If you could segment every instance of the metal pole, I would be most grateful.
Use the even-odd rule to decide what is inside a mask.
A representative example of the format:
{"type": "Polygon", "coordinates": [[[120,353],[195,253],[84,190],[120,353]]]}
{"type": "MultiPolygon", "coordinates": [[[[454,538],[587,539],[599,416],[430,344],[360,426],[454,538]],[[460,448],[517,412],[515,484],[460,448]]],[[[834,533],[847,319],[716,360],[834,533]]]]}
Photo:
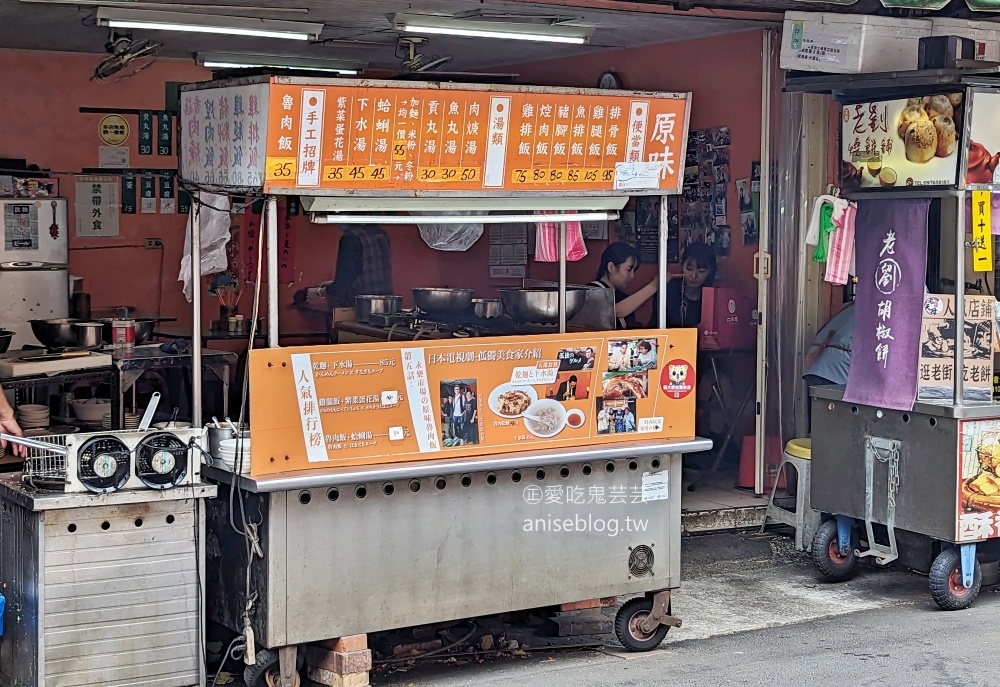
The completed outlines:
{"type": "Polygon", "coordinates": [[[201,257],[201,210],[200,193],[195,192],[191,225],[191,246],[190,244],[192,295],[192,339],[191,343],[192,359],[192,426],[197,427],[202,427],[202,356],[201,257]]]}
{"type": "Polygon", "coordinates": [[[955,306],[954,394],[954,405],[964,405],[964,344],[965,270],[966,248],[965,213],[965,191],[959,190],[957,198],[956,221],[955,306]]]}
{"type": "Polygon", "coordinates": [[[659,291],[657,319],[659,328],[667,328],[667,312],[666,293],[668,258],[668,214],[668,196],[664,195],[660,197],[658,249],[658,267],[659,291]]]}
{"type": "MultiPolygon", "coordinates": [[[[766,442],[767,364],[766,356],[770,319],[763,319],[767,316],[768,281],[770,270],[770,215],[771,148],[770,141],[772,110],[772,78],[774,43],[774,31],[767,28],[763,33],[762,44],[761,109],[760,185],[759,208],[759,267],[757,296],[758,300],[758,360],[756,379],[757,395],[760,400],[757,410],[755,437],[755,494],[763,494],[765,483],[766,459],[766,442]]],[[[805,147],[799,153],[804,154],[805,147]]]]}
{"type": "Polygon", "coordinates": [[[566,305],[567,269],[567,249],[566,222],[559,222],[559,229],[559,325],[560,333],[566,333],[567,329],[566,305]]]}
{"type": "Polygon", "coordinates": [[[279,346],[278,284],[278,235],[277,198],[272,197],[267,200],[266,217],[267,222],[266,243],[268,290],[268,347],[275,348],[279,346]]]}

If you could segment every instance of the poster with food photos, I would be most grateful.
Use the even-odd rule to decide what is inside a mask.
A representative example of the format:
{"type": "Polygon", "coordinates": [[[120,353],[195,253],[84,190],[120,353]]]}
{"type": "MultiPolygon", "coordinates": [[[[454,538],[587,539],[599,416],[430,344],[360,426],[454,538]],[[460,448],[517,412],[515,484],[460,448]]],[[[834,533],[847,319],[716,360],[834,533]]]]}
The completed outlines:
{"type": "Polygon", "coordinates": [[[929,96],[846,105],[841,110],[841,188],[846,191],[861,189],[890,189],[917,186],[953,186],[957,179],[961,133],[963,129],[964,107],[963,93],[941,93],[929,96]]]}
{"type": "Polygon", "coordinates": [[[515,451],[592,446],[636,439],[685,439],[694,436],[696,329],[634,330],[627,333],[597,332],[323,346],[255,350],[250,353],[250,393],[260,400],[251,407],[253,475],[331,467],[446,458],[477,458],[515,451]],[[279,453],[288,459],[271,461],[279,453]]]}

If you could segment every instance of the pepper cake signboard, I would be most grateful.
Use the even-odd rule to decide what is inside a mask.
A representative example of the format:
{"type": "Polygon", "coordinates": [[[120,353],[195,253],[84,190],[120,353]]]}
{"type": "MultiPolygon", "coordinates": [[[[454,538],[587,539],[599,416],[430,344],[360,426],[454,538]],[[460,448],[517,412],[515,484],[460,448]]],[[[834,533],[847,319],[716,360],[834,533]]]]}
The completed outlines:
{"type": "Polygon", "coordinates": [[[470,457],[550,447],[558,448],[651,439],[678,439],[694,437],[694,395],[677,391],[691,389],[695,378],[696,331],[692,330],[639,330],[616,336],[601,333],[482,338],[465,341],[395,343],[256,350],[251,352],[252,473],[262,475],[328,466],[374,464],[435,458],[470,457]]]}
{"type": "Polygon", "coordinates": [[[841,186],[844,190],[905,188],[915,186],[953,186],[956,182],[965,104],[961,92],[906,99],[847,105],[842,108],[841,146],[842,150],[841,186]]]}

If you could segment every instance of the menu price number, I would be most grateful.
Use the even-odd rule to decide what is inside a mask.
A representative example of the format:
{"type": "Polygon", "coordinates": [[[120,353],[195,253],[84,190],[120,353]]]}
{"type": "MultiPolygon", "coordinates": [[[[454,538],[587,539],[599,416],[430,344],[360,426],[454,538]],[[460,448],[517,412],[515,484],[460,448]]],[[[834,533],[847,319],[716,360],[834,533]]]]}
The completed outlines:
{"type": "Polygon", "coordinates": [[[265,177],[267,181],[279,181],[291,179],[296,176],[296,160],[293,158],[267,158],[265,164],[265,177]]]}
{"type": "Polygon", "coordinates": [[[398,140],[393,143],[392,154],[392,159],[395,161],[401,161],[406,160],[408,148],[406,140],[398,140]]]}
{"type": "Polygon", "coordinates": [[[610,183],[614,181],[616,170],[597,168],[575,169],[556,168],[552,169],[514,169],[511,178],[512,184],[517,185],[555,183],[610,183]]]}
{"type": "Polygon", "coordinates": [[[466,182],[470,182],[479,181],[481,177],[481,169],[477,167],[426,167],[419,170],[418,177],[421,182],[435,183],[466,182]]]}
{"type": "Polygon", "coordinates": [[[376,181],[388,181],[390,178],[390,168],[386,165],[371,165],[369,166],[325,166],[323,172],[323,178],[327,181],[345,182],[376,181]]]}

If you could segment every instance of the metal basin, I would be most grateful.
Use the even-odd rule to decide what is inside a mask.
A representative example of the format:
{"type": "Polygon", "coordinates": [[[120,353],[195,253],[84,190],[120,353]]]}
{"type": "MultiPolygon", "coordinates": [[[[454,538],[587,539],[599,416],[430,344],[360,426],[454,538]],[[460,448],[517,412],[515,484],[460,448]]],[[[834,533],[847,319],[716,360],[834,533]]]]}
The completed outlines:
{"type": "Polygon", "coordinates": [[[414,302],[419,309],[429,313],[444,314],[463,312],[471,306],[473,293],[473,289],[429,288],[414,288],[412,291],[414,302]]]}
{"type": "Polygon", "coordinates": [[[77,343],[77,331],[74,326],[79,320],[64,318],[59,319],[35,320],[29,321],[33,334],[40,343],[48,348],[68,348],[75,347],[77,343]]]}
{"type": "Polygon", "coordinates": [[[478,318],[489,319],[502,316],[505,313],[501,299],[473,299],[473,307],[474,315],[478,318]]]}
{"type": "Polygon", "coordinates": [[[402,297],[394,295],[360,295],[355,297],[355,314],[357,322],[362,323],[371,323],[373,315],[387,316],[398,313],[402,307],[402,297]]]}
{"type": "MultiPolygon", "coordinates": [[[[152,336],[157,320],[145,318],[133,319],[135,330],[135,344],[146,343],[152,336]]],[[[103,336],[104,342],[110,344],[114,342],[112,324],[115,320],[111,318],[104,318],[98,320],[103,326],[103,336]]]]}
{"type": "Polygon", "coordinates": [[[98,348],[103,345],[102,332],[103,328],[103,324],[99,322],[79,322],[73,325],[76,331],[76,347],[83,349],[89,349],[98,348]]]}
{"type": "MultiPolygon", "coordinates": [[[[548,324],[559,323],[559,291],[557,287],[533,287],[531,288],[500,288],[501,300],[506,311],[515,322],[548,324]]],[[[587,291],[586,287],[566,287],[566,319],[570,319],[579,313],[584,307],[587,291]]]]}

